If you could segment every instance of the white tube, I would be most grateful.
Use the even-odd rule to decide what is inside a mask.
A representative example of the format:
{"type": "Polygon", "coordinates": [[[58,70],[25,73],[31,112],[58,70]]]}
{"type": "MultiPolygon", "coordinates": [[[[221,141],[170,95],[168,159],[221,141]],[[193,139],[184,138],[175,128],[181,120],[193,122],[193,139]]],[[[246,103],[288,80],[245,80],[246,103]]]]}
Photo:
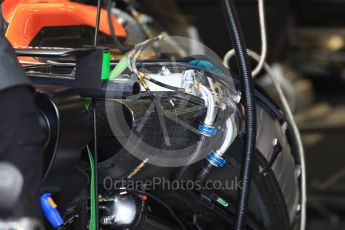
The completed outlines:
{"type": "MultiPolygon", "coordinates": [[[[257,65],[253,71],[252,72],[252,76],[255,77],[259,74],[264,64],[267,54],[267,37],[266,33],[265,16],[264,4],[264,0],[258,0],[258,6],[259,20],[260,26],[261,46],[261,53],[260,58],[257,65]]],[[[232,49],[227,52],[223,59],[223,62],[224,66],[228,67],[229,60],[230,60],[235,53],[234,49],[232,49]]]]}

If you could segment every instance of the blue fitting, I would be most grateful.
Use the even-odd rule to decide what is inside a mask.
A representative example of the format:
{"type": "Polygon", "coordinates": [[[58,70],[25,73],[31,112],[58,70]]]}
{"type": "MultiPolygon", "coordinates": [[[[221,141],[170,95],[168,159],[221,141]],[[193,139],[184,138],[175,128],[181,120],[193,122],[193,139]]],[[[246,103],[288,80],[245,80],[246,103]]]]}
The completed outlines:
{"type": "Polygon", "coordinates": [[[226,165],[227,163],[227,161],[220,156],[214,153],[215,152],[211,152],[207,155],[207,159],[210,163],[216,167],[222,167],[226,165]]]}
{"type": "Polygon", "coordinates": [[[46,193],[42,195],[41,195],[40,199],[41,203],[41,207],[45,217],[50,223],[53,227],[53,228],[57,228],[64,224],[64,222],[59,212],[56,208],[56,206],[52,198],[50,193],[46,193]]]}
{"type": "Polygon", "coordinates": [[[217,133],[218,129],[214,127],[205,125],[206,124],[200,123],[198,126],[198,131],[202,134],[209,137],[215,136],[217,133]]]}

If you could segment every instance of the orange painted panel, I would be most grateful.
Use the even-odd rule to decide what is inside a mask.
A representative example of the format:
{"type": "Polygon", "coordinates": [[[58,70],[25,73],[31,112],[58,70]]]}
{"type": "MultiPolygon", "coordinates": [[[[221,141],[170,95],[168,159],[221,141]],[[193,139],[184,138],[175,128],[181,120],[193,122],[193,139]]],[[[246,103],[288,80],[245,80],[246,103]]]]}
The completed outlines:
{"type": "MultiPolygon", "coordinates": [[[[85,5],[78,3],[70,2],[66,0],[10,0],[4,2],[3,9],[5,19],[9,24],[6,32],[6,36],[14,47],[26,47],[43,27],[68,26],[74,26],[83,25],[95,27],[97,9],[95,6],[85,5]]],[[[108,35],[111,35],[107,18],[107,11],[102,9],[101,14],[100,31],[108,35]]],[[[126,32],[120,23],[114,17],[112,18],[117,37],[126,37],[126,32]]]]}

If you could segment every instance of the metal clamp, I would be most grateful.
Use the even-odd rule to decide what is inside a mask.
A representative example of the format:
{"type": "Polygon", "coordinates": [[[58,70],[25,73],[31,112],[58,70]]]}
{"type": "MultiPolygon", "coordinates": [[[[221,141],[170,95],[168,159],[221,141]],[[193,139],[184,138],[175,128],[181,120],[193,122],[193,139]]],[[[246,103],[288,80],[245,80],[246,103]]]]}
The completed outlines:
{"type": "Polygon", "coordinates": [[[206,136],[211,137],[216,135],[218,131],[218,129],[214,127],[206,125],[202,123],[200,123],[197,128],[200,133],[206,136]]]}
{"type": "Polygon", "coordinates": [[[218,167],[223,167],[227,164],[227,160],[223,159],[224,158],[220,156],[213,152],[211,152],[207,155],[207,159],[213,166],[218,167]]]}

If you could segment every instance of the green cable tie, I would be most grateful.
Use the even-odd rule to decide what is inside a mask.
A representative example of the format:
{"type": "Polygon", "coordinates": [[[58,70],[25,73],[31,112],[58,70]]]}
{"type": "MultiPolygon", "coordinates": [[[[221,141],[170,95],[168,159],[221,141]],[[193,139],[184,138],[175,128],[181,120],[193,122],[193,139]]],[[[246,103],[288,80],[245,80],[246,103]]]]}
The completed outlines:
{"type": "Polygon", "coordinates": [[[103,54],[102,71],[101,79],[104,80],[108,80],[110,76],[110,62],[111,60],[110,53],[109,51],[105,51],[103,54]]]}

